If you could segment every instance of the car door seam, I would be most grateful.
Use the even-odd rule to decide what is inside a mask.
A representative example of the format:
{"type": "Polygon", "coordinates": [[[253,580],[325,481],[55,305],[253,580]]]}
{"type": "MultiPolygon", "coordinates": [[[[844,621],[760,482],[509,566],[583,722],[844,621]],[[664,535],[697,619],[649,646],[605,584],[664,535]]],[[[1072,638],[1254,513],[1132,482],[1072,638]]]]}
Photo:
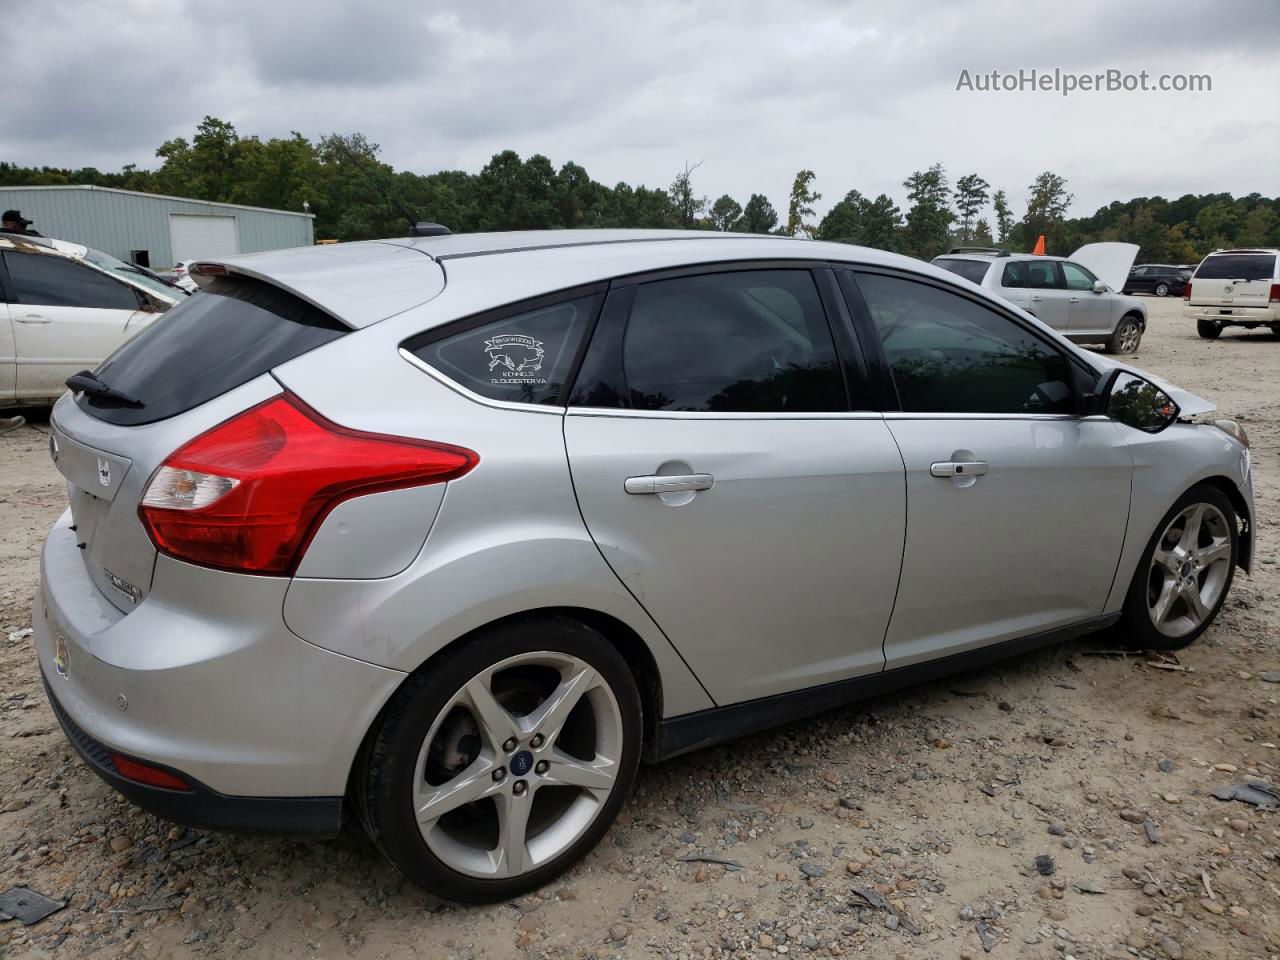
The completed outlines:
{"type": "Polygon", "coordinates": [[[602,561],[665,640],[682,664],[714,706],[720,706],[677,646],[642,601],[620,575],[604,554],[602,549],[585,517],[580,498],[577,492],[572,463],[568,448],[567,431],[568,410],[561,415],[562,425],[562,445],[572,496],[584,529],[602,561]]]}
{"type": "Polygon", "coordinates": [[[882,421],[898,452],[903,468],[902,475],[904,509],[903,513],[902,536],[898,575],[896,579],[894,594],[882,637],[882,663],[880,672],[887,670],[887,640],[895,617],[897,603],[900,593],[905,565],[905,555],[907,547],[910,519],[910,493],[908,471],[904,453],[887,417],[882,416],[882,421]]]}

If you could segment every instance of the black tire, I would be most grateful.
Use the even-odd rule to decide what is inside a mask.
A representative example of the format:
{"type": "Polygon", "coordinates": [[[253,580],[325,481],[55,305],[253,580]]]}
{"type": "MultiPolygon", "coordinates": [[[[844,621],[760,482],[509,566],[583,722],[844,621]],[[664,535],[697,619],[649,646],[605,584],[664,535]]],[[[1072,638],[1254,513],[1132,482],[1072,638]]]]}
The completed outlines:
{"type": "Polygon", "coordinates": [[[1217,339],[1221,335],[1223,328],[1220,324],[1202,319],[1197,321],[1197,332],[1200,337],[1206,339],[1217,339]]]}
{"type": "Polygon", "coordinates": [[[1271,323],[1270,326],[1271,332],[1276,336],[1280,336],[1280,323],[1271,323]]]}
{"type": "Polygon", "coordinates": [[[1189,646],[1212,624],[1230,592],[1239,552],[1239,532],[1236,514],[1229,498],[1218,487],[1202,483],[1183,494],[1160,520],[1141,557],[1127,593],[1119,630],[1124,643],[1136,649],[1179,650],[1189,646]],[[1153,555],[1161,536],[1173,518],[1188,507],[1198,502],[1209,503],[1219,509],[1226,518],[1231,540],[1231,557],[1221,595],[1202,623],[1188,634],[1176,638],[1165,635],[1155,628],[1149,613],[1147,593],[1153,555]]]}
{"type": "Polygon", "coordinates": [[[1142,327],[1140,319],[1132,313],[1122,318],[1110,338],[1105,342],[1104,349],[1106,353],[1113,354],[1132,353],[1136,352],[1141,341],[1142,333],[1142,327]],[[1133,341],[1132,346],[1126,349],[1124,342],[1132,333],[1136,333],[1136,340],[1133,341]]]}
{"type": "Polygon", "coordinates": [[[392,699],[360,757],[353,785],[357,807],[371,841],[405,877],[435,895],[463,903],[490,903],[508,900],[552,881],[593,848],[610,827],[633,787],[641,752],[642,706],[635,679],[623,656],[599,632],[565,615],[519,617],[487,628],[435,657],[424,667],[409,677],[392,699]],[[523,874],[511,878],[487,879],[470,876],[451,868],[431,851],[418,828],[411,800],[417,757],[429,728],[444,706],[468,681],[496,663],[519,654],[541,651],[568,654],[587,662],[606,681],[616,700],[622,717],[623,745],[614,788],[587,830],[557,857],[523,874]]]}
{"type": "Polygon", "coordinates": [[[1168,295],[1170,289],[1168,283],[1164,282],[1160,282],[1154,287],[1154,292],[1157,297],[1164,297],[1168,295]]]}

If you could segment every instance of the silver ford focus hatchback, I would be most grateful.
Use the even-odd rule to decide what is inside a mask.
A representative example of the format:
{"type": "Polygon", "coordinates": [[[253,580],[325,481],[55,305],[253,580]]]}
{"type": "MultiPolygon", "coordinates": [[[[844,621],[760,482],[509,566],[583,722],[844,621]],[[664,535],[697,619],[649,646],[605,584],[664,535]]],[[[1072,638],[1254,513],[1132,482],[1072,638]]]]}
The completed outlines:
{"type": "Polygon", "coordinates": [[[1074,345],[1011,304],[926,263],[858,247],[766,237],[673,232],[580,231],[426,237],[281,251],[194,265],[201,291],[70,385],[53,410],[50,448],[71,500],[45,544],[34,631],[49,699],[71,743],[97,774],[140,806],[174,820],[217,829],[335,833],[348,807],[403,874],[438,894],[468,902],[504,899],[555,878],[601,838],[625,800],[639,765],[872,694],[1116,624],[1137,647],[1180,648],[1206,630],[1253,551],[1250,459],[1246,435],[1197,396],[1074,345]]]}

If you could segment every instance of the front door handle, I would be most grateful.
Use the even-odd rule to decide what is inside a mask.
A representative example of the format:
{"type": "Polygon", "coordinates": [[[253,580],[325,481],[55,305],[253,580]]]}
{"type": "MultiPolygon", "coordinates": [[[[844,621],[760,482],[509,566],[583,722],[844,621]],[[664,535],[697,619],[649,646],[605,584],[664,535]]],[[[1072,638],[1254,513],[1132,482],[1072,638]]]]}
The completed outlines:
{"type": "Polygon", "coordinates": [[[1042,297],[1038,295],[1031,296],[1031,302],[1042,302],[1042,297]]]}
{"type": "Polygon", "coordinates": [[[46,324],[51,322],[51,318],[40,315],[24,315],[15,318],[17,322],[27,324],[46,324]]]}
{"type": "Polygon", "coordinates": [[[663,476],[654,475],[625,478],[624,489],[627,494],[663,494],[688,491],[701,491],[710,489],[715,481],[711,474],[694,474],[690,475],[663,476]]]}
{"type": "Polygon", "coordinates": [[[1073,297],[1069,298],[1069,303],[1079,303],[1080,301],[1078,297],[1073,297]]]}
{"type": "Polygon", "coordinates": [[[983,461],[948,461],[933,463],[930,468],[931,476],[939,478],[948,478],[986,475],[989,471],[989,462],[983,461]]]}

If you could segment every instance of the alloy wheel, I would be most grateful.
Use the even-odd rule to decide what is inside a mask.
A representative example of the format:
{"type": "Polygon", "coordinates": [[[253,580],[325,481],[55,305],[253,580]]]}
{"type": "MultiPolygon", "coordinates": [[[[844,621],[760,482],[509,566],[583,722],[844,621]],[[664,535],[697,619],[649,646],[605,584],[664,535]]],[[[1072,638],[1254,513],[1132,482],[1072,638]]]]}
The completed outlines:
{"type": "Polygon", "coordinates": [[[516,655],[483,670],[457,691],[436,717],[423,741],[415,769],[412,803],[419,829],[429,849],[447,866],[466,875],[490,879],[514,878],[543,865],[569,848],[589,828],[615,788],[623,746],[623,723],[617,700],[604,678],[581,658],[562,653],[542,651],[516,655]]]}
{"type": "Polygon", "coordinates": [[[1140,334],[1138,326],[1136,322],[1131,320],[1125,322],[1120,334],[1120,352],[1125,353],[1129,353],[1136,350],[1140,340],[1140,334]]]}
{"type": "Polygon", "coordinates": [[[1161,283],[1155,287],[1154,293],[1159,297],[1163,297],[1167,295],[1169,291],[1169,284],[1161,283]]]}
{"type": "Polygon", "coordinates": [[[1199,502],[1187,506],[1169,522],[1155,546],[1148,575],[1147,590],[1148,614],[1155,629],[1166,636],[1176,638],[1187,635],[1204,623],[1220,601],[1229,578],[1232,555],[1232,532],[1222,511],[1211,503],[1199,502]]]}

